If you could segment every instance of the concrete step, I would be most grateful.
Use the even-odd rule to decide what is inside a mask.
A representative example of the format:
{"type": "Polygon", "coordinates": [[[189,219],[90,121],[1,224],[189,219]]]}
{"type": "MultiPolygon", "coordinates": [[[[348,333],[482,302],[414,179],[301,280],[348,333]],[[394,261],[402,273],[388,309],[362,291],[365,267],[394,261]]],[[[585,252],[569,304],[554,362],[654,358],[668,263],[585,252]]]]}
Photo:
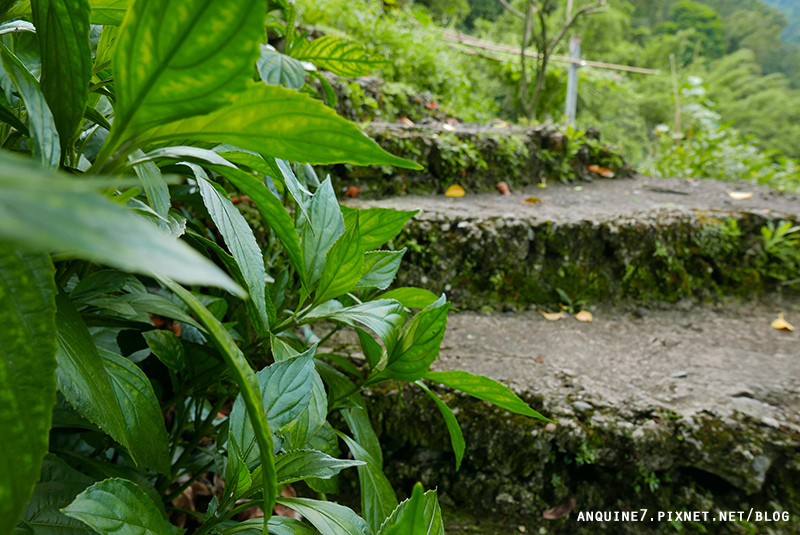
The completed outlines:
{"type": "Polygon", "coordinates": [[[679,179],[636,178],[598,181],[574,186],[560,184],[512,191],[512,195],[470,194],[456,199],[438,195],[401,196],[382,200],[355,199],[346,203],[357,208],[382,207],[420,211],[393,245],[408,248],[395,286],[420,285],[438,293],[445,291],[457,307],[464,309],[522,310],[531,306],[555,305],[565,300],[556,290],[561,289],[575,306],[602,301],[623,302],[675,301],[685,297],[715,298],[725,295],[746,295],[767,290],[790,291],[791,285],[782,285],[778,277],[797,279],[800,273],[788,272],[776,256],[766,253],[761,228],[771,222],[800,220],[800,196],[753,185],[679,179]],[[751,199],[736,200],[728,194],[729,190],[754,193],[751,199]]]}
{"type": "Polygon", "coordinates": [[[397,155],[420,163],[425,169],[416,171],[383,166],[359,167],[348,165],[333,166],[330,170],[335,186],[343,192],[352,187],[358,188],[360,198],[375,198],[411,194],[444,193],[450,185],[457,184],[472,192],[493,192],[499,182],[505,182],[514,190],[546,181],[591,180],[600,176],[586,169],[593,164],[611,169],[615,177],[630,176],[633,172],[615,150],[603,144],[598,131],[590,130],[579,139],[569,139],[553,125],[526,127],[510,125],[457,123],[451,124],[428,117],[425,122],[411,126],[400,123],[371,122],[363,129],[386,150],[397,155]]]}
{"type": "MultiPolygon", "coordinates": [[[[664,521],[616,523],[577,522],[578,512],[650,509],[651,516],[660,511],[709,511],[712,519],[720,511],[790,511],[791,522],[743,523],[715,522],[683,523],[683,532],[734,533],[796,533],[800,520],[800,331],[777,331],[769,324],[781,312],[800,327],[800,302],[774,295],[756,300],[676,307],[600,307],[591,323],[582,323],[569,316],[552,323],[537,313],[452,313],[436,370],[460,369],[486,375],[507,384],[533,407],[555,421],[554,425],[513,415],[476,399],[441,388],[436,390],[456,412],[468,446],[461,470],[456,472],[447,431],[434,403],[417,388],[389,386],[369,398],[371,414],[387,454],[386,470],[397,487],[410,489],[414,481],[438,487],[443,503],[452,510],[503,516],[506,524],[525,526],[528,533],[674,533],[675,525],[664,521]],[[556,520],[543,519],[544,511],[575,501],[572,514],[556,520]]],[[[357,340],[341,336],[334,342],[337,349],[360,359],[357,340]]]]}

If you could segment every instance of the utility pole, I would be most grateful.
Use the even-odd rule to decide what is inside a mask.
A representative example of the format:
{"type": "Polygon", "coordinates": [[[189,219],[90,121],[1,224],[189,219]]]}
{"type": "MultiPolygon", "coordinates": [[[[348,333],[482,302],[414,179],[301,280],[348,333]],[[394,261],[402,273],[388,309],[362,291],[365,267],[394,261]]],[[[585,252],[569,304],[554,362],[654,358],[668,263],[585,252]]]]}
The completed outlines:
{"type": "MultiPolygon", "coordinates": [[[[578,64],[574,62],[569,67],[567,91],[566,104],[566,114],[567,122],[570,126],[574,126],[576,120],[577,108],[578,82],[578,64]]],[[[569,45],[570,58],[574,60],[579,60],[580,56],[580,38],[576,35],[571,38],[569,45]]],[[[569,24],[571,18],[573,7],[573,0],[567,0],[566,19],[569,24]]]]}

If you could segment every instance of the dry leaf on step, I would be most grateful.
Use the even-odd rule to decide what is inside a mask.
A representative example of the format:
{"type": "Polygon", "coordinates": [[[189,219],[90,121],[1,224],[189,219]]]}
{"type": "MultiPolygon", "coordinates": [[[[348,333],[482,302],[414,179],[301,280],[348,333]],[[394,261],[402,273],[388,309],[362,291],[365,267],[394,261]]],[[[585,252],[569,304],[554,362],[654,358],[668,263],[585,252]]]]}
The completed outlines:
{"type": "Polygon", "coordinates": [[[778,318],[771,323],[771,325],[774,329],[779,330],[790,331],[794,331],[794,327],[784,319],[784,312],[780,312],[778,318]]]}
{"type": "Polygon", "coordinates": [[[575,317],[578,321],[585,322],[591,322],[593,321],[593,317],[591,313],[587,311],[584,310],[579,312],[575,315],[575,317]]]}
{"type": "Polygon", "coordinates": [[[542,310],[538,310],[546,320],[551,321],[556,321],[560,320],[564,315],[564,312],[550,313],[548,313],[542,310]]]}
{"type": "Polygon", "coordinates": [[[538,197],[532,196],[527,198],[522,202],[524,202],[528,204],[537,204],[542,202],[540,198],[538,197]]]}
{"type": "Polygon", "coordinates": [[[586,167],[588,171],[595,173],[606,178],[613,178],[615,175],[613,171],[609,168],[600,166],[595,164],[586,167]]]}
{"type": "Polygon", "coordinates": [[[754,194],[753,192],[739,192],[728,190],[726,192],[732,199],[737,200],[745,200],[753,198],[754,194]]]}
{"type": "Polygon", "coordinates": [[[464,188],[458,185],[452,185],[446,190],[445,195],[449,197],[462,197],[466,194],[464,188]]]}
{"type": "Polygon", "coordinates": [[[496,186],[496,190],[501,194],[505,196],[507,196],[511,195],[510,187],[507,183],[503,181],[504,182],[499,182],[496,186]]]}
{"type": "Polygon", "coordinates": [[[403,116],[399,118],[399,120],[400,122],[408,126],[413,127],[415,126],[415,123],[413,122],[405,116],[403,116]]]}
{"type": "Polygon", "coordinates": [[[576,504],[575,499],[570,499],[551,509],[549,509],[543,512],[543,518],[550,520],[555,520],[559,519],[568,514],[575,508],[576,504]]]}
{"type": "Polygon", "coordinates": [[[356,186],[349,186],[344,195],[352,198],[356,198],[363,190],[360,188],[356,186]]]}

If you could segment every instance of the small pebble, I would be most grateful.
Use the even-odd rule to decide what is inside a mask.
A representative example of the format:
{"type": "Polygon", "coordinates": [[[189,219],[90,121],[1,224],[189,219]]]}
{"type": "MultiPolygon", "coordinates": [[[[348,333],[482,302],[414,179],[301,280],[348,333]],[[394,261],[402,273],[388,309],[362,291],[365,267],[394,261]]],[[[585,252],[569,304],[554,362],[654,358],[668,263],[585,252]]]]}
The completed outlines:
{"type": "Polygon", "coordinates": [[[681,371],[677,371],[670,374],[668,375],[672,378],[686,378],[687,376],[687,372],[682,370],[681,371]]]}

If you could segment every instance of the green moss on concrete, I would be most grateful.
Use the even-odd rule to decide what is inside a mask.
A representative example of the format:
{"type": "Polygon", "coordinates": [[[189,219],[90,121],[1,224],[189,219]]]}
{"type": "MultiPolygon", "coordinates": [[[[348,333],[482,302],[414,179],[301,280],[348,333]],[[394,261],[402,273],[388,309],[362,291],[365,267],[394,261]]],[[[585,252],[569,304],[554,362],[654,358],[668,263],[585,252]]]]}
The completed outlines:
{"type": "MultiPolygon", "coordinates": [[[[524,524],[531,533],[543,526],[547,533],[675,533],[749,533],[751,529],[781,534],[795,533],[800,515],[800,436],[784,428],[780,430],[744,419],[727,421],[708,413],[687,417],[660,411],[625,418],[598,410],[579,412],[566,405],[545,408],[559,424],[554,428],[540,422],[516,416],[477,400],[441,388],[439,392],[457,414],[468,446],[460,472],[456,472],[448,435],[437,410],[425,395],[408,387],[401,392],[384,390],[369,398],[370,411],[386,453],[385,469],[395,484],[404,489],[418,480],[427,486],[437,485],[443,503],[451,509],[503,517],[504,523],[497,533],[505,533],[509,524],[524,524]],[[679,526],[665,522],[596,524],[576,522],[577,512],[590,510],[711,511],[747,510],[751,507],[761,511],[789,511],[793,519],[787,522],[753,523],[685,523],[679,526]],[[578,503],[573,513],[559,520],[543,520],[542,512],[573,498],[578,503]]],[[[534,406],[541,406],[542,399],[526,399],[534,406]]]]}
{"type": "Polygon", "coordinates": [[[545,221],[494,218],[457,220],[434,218],[414,220],[394,243],[394,247],[408,246],[404,267],[398,275],[397,285],[420,285],[436,292],[446,292],[457,307],[476,310],[489,305],[494,307],[557,304],[564,301],[559,289],[575,304],[605,300],[646,302],[657,301],[673,302],[686,297],[712,299],[727,295],[742,296],[775,288],[777,282],[769,276],[771,267],[764,263],[761,230],[768,218],[751,213],[729,214],[720,220],[703,213],[660,212],[645,219],[594,222],[587,220],[558,225],[545,221]]]}

